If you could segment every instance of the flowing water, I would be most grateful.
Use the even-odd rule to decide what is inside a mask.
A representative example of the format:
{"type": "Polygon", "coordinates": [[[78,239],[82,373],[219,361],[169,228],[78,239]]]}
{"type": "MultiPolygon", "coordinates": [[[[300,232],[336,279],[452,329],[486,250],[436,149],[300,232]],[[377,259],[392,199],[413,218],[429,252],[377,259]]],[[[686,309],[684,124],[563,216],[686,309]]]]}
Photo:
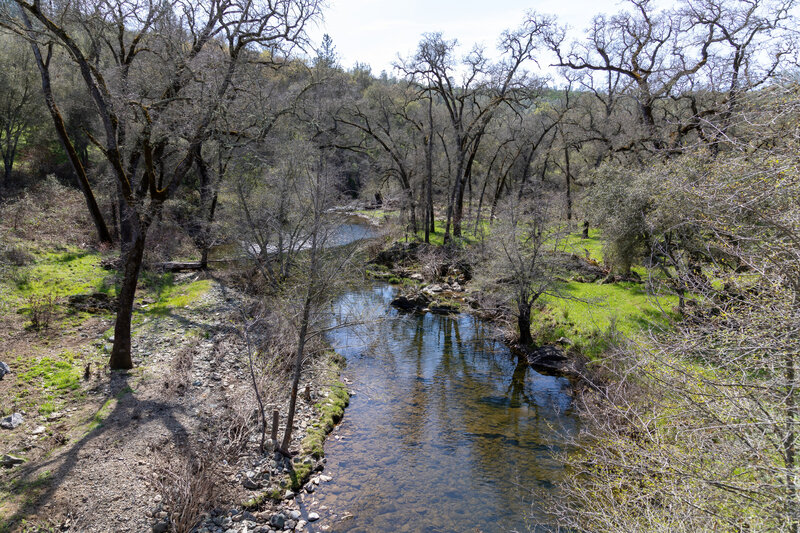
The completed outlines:
{"type": "Polygon", "coordinates": [[[570,384],[565,378],[542,375],[517,363],[515,358],[502,343],[494,341],[486,323],[470,315],[447,316],[400,314],[388,306],[396,290],[383,283],[344,294],[334,307],[340,320],[377,310],[384,314],[384,320],[334,330],[329,339],[347,360],[346,375],[355,393],[343,421],[326,442],[327,473],[334,481],[321,484],[314,497],[323,508],[321,521],[308,526],[309,532],[321,530],[362,532],[419,531],[443,532],[536,530],[545,524],[534,490],[552,491],[563,469],[552,455],[575,429],[576,420],[570,413],[570,384]]]}

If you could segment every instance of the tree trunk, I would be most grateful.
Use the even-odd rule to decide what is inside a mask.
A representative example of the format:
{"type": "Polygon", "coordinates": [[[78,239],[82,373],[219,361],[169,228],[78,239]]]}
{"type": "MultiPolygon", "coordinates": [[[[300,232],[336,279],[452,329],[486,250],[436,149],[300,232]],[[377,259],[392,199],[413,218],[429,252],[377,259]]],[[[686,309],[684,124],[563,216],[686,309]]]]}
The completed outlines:
{"type": "Polygon", "coordinates": [[[4,157],[4,184],[8,185],[10,182],[12,172],[13,164],[13,159],[9,160],[4,157]]]}
{"type": "Polygon", "coordinates": [[[456,181],[455,198],[453,213],[453,237],[460,237],[462,233],[461,230],[461,222],[463,213],[464,183],[464,182],[460,176],[456,181]]]}
{"type": "Polygon", "coordinates": [[[794,517],[790,525],[790,532],[798,533],[799,526],[797,518],[797,513],[799,501],[796,480],[798,470],[796,446],[796,427],[798,419],[798,407],[796,403],[796,354],[788,353],[785,357],[785,361],[786,401],[786,433],[783,440],[784,462],[786,470],[787,503],[787,514],[794,517]]]}
{"type": "Polygon", "coordinates": [[[416,203],[414,197],[414,193],[413,189],[409,186],[406,190],[406,194],[408,199],[409,205],[409,220],[412,233],[416,236],[418,229],[416,214],[416,203]]]}
{"type": "Polygon", "coordinates": [[[564,147],[565,169],[566,191],[567,215],[567,220],[570,221],[572,220],[572,205],[571,182],[570,160],[569,155],[569,150],[567,146],[564,147]]]}
{"type": "Polygon", "coordinates": [[[519,339],[519,343],[524,346],[528,346],[533,344],[530,322],[531,314],[531,305],[524,303],[518,303],[518,317],[519,339]]]}
{"type": "Polygon", "coordinates": [[[290,402],[288,410],[286,426],[283,440],[280,447],[281,453],[288,456],[292,433],[294,416],[296,409],[296,403],[302,367],[302,363],[304,355],[304,350],[309,322],[311,303],[311,288],[309,287],[303,309],[303,314],[296,353],[290,398],[290,402]]]}
{"type": "Polygon", "coordinates": [[[588,239],[589,237],[589,222],[584,220],[583,224],[583,228],[581,238],[584,239],[588,239]]]}
{"type": "Polygon", "coordinates": [[[426,146],[426,165],[427,183],[426,190],[427,200],[425,218],[426,216],[425,233],[425,243],[430,243],[430,232],[435,232],[433,212],[432,183],[432,173],[433,157],[432,153],[433,145],[433,128],[432,105],[432,98],[429,98],[428,114],[429,128],[426,146]]]}
{"type": "MultiPolygon", "coordinates": [[[[37,43],[31,40],[31,45],[41,77],[43,93],[45,98],[46,105],[50,114],[60,141],[67,154],[77,179],[96,229],[99,242],[108,244],[112,242],[111,235],[104,220],[90,186],[85,169],[75,148],[69,137],[63,118],[53,96],[49,68],[50,53],[46,62],[37,43]]],[[[26,14],[22,12],[28,31],[32,32],[32,26],[26,14]]]]}
{"type": "Polygon", "coordinates": [[[108,364],[112,370],[133,368],[131,353],[131,320],[137,282],[143,258],[145,239],[144,231],[138,231],[133,241],[123,254],[123,278],[118,297],[118,306],[114,334],[114,342],[110,359],[108,364]]]}

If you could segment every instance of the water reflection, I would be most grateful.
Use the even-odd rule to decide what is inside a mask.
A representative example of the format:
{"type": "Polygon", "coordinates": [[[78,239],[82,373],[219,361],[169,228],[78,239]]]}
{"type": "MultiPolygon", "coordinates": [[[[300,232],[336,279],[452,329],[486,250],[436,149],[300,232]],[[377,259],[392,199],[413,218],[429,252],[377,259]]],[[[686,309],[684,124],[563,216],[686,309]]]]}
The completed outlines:
{"type": "MultiPolygon", "coordinates": [[[[517,362],[504,345],[491,341],[482,322],[472,316],[404,315],[388,310],[389,321],[334,331],[330,339],[348,359],[348,373],[356,393],[335,438],[327,441],[328,472],[335,478],[314,495],[338,515],[322,516],[332,531],[490,531],[525,530],[540,520],[530,496],[531,486],[552,486],[562,470],[550,455],[573,429],[575,422],[569,413],[570,391],[567,379],[541,375],[517,362]]],[[[338,310],[387,309],[394,289],[384,284],[343,295],[338,310]]]]}

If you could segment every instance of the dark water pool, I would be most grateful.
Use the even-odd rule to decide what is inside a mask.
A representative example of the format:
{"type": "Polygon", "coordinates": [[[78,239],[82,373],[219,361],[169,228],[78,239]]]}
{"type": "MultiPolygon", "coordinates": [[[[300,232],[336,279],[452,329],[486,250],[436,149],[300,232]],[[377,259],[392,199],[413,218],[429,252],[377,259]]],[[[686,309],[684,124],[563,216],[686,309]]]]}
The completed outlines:
{"type": "Polygon", "coordinates": [[[345,294],[335,306],[343,320],[351,311],[384,310],[387,320],[336,330],[329,338],[349,362],[345,373],[355,393],[343,421],[326,443],[327,473],[334,481],[322,484],[313,497],[329,509],[321,511],[322,519],[306,530],[362,532],[417,531],[445,532],[535,530],[545,522],[531,489],[552,490],[563,470],[552,454],[575,428],[576,421],[570,413],[570,384],[565,378],[546,376],[519,365],[504,344],[493,341],[485,324],[473,316],[401,315],[388,307],[395,290],[384,283],[345,294]]]}

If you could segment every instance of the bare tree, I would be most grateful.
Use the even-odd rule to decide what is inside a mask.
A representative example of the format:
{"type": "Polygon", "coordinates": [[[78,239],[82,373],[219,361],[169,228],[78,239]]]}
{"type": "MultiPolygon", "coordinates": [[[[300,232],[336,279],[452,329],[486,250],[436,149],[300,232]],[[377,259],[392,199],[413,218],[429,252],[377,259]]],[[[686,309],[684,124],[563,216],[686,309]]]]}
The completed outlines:
{"type": "Polygon", "coordinates": [[[449,238],[451,220],[454,236],[460,236],[465,188],[471,177],[476,158],[489,125],[500,107],[509,106],[536,98],[541,83],[524,72],[524,64],[532,59],[540,40],[540,34],[552,25],[552,19],[532,16],[517,30],[505,32],[498,43],[503,58],[495,63],[491,62],[480,48],[474,48],[458,65],[455,56],[457,42],[445,40],[441,34],[428,34],[422,40],[415,56],[404,61],[398,67],[410,78],[419,80],[438,96],[447,111],[452,138],[452,152],[455,159],[445,232],[445,239],[449,238]]]}
{"type": "Polygon", "coordinates": [[[75,2],[56,7],[21,0],[13,2],[21,14],[13,14],[19,28],[31,38],[46,40],[64,48],[92,98],[102,131],[91,139],[107,161],[122,199],[122,241],[123,271],[110,367],[117,369],[131,368],[131,321],[133,302],[145,247],[147,231],[162,210],[165,200],[174,195],[194,164],[198,150],[233,96],[239,67],[247,61],[261,61],[260,52],[266,52],[275,57],[287,43],[303,43],[306,23],[320,13],[317,0],[267,0],[255,2],[222,1],[154,3],[130,6],[125,1],[105,3],[75,2]]]}
{"type": "Polygon", "coordinates": [[[422,111],[417,92],[411,87],[375,83],[365,90],[362,99],[344,108],[337,118],[339,122],[353,128],[360,133],[363,141],[351,148],[365,151],[377,148],[378,152],[384,154],[385,158],[374,156],[376,163],[382,167],[383,173],[396,179],[404,195],[403,208],[408,210],[411,230],[414,234],[418,231],[417,216],[416,176],[422,173],[419,167],[424,118],[419,116],[422,111]]]}
{"type": "Polygon", "coordinates": [[[5,183],[9,183],[22,136],[31,134],[31,127],[37,123],[36,93],[31,62],[29,53],[25,50],[24,43],[4,31],[0,36],[0,43],[3,47],[3,61],[4,67],[0,73],[0,86],[2,90],[0,94],[0,153],[3,159],[5,183]]]}
{"type": "MultiPolygon", "coordinates": [[[[687,292],[686,317],[671,331],[654,333],[638,345],[626,344],[600,362],[598,386],[584,397],[587,426],[568,462],[574,473],[556,507],[564,524],[579,529],[637,531],[759,530],[796,532],[800,526],[800,459],[797,453],[800,379],[798,375],[798,290],[800,286],[800,214],[793,199],[798,195],[797,138],[786,133],[796,125],[798,107],[797,88],[792,84],[773,87],[743,100],[735,121],[741,137],[756,139],[757,150],[744,150],[752,142],[725,146],[720,155],[706,149],[682,156],[657,175],[666,192],[652,196],[665,210],[650,209],[644,221],[650,225],[656,254],[677,253],[666,245],[668,234],[700,235],[705,250],[700,270],[683,259],[669,264],[669,282],[677,278],[687,292]],[[671,215],[663,222],[654,221],[666,211],[671,215]],[[706,283],[696,283],[698,274],[710,278],[706,283]]],[[[680,254],[692,252],[681,244],[680,254]]]]}
{"type": "Polygon", "coordinates": [[[557,295],[558,256],[563,244],[564,228],[559,225],[551,202],[539,183],[530,188],[523,197],[510,196],[499,213],[497,223],[493,226],[491,243],[495,250],[492,255],[497,258],[492,273],[500,277],[507,288],[516,316],[520,345],[527,347],[533,343],[531,332],[531,313],[534,303],[545,294],[557,295]]]}

